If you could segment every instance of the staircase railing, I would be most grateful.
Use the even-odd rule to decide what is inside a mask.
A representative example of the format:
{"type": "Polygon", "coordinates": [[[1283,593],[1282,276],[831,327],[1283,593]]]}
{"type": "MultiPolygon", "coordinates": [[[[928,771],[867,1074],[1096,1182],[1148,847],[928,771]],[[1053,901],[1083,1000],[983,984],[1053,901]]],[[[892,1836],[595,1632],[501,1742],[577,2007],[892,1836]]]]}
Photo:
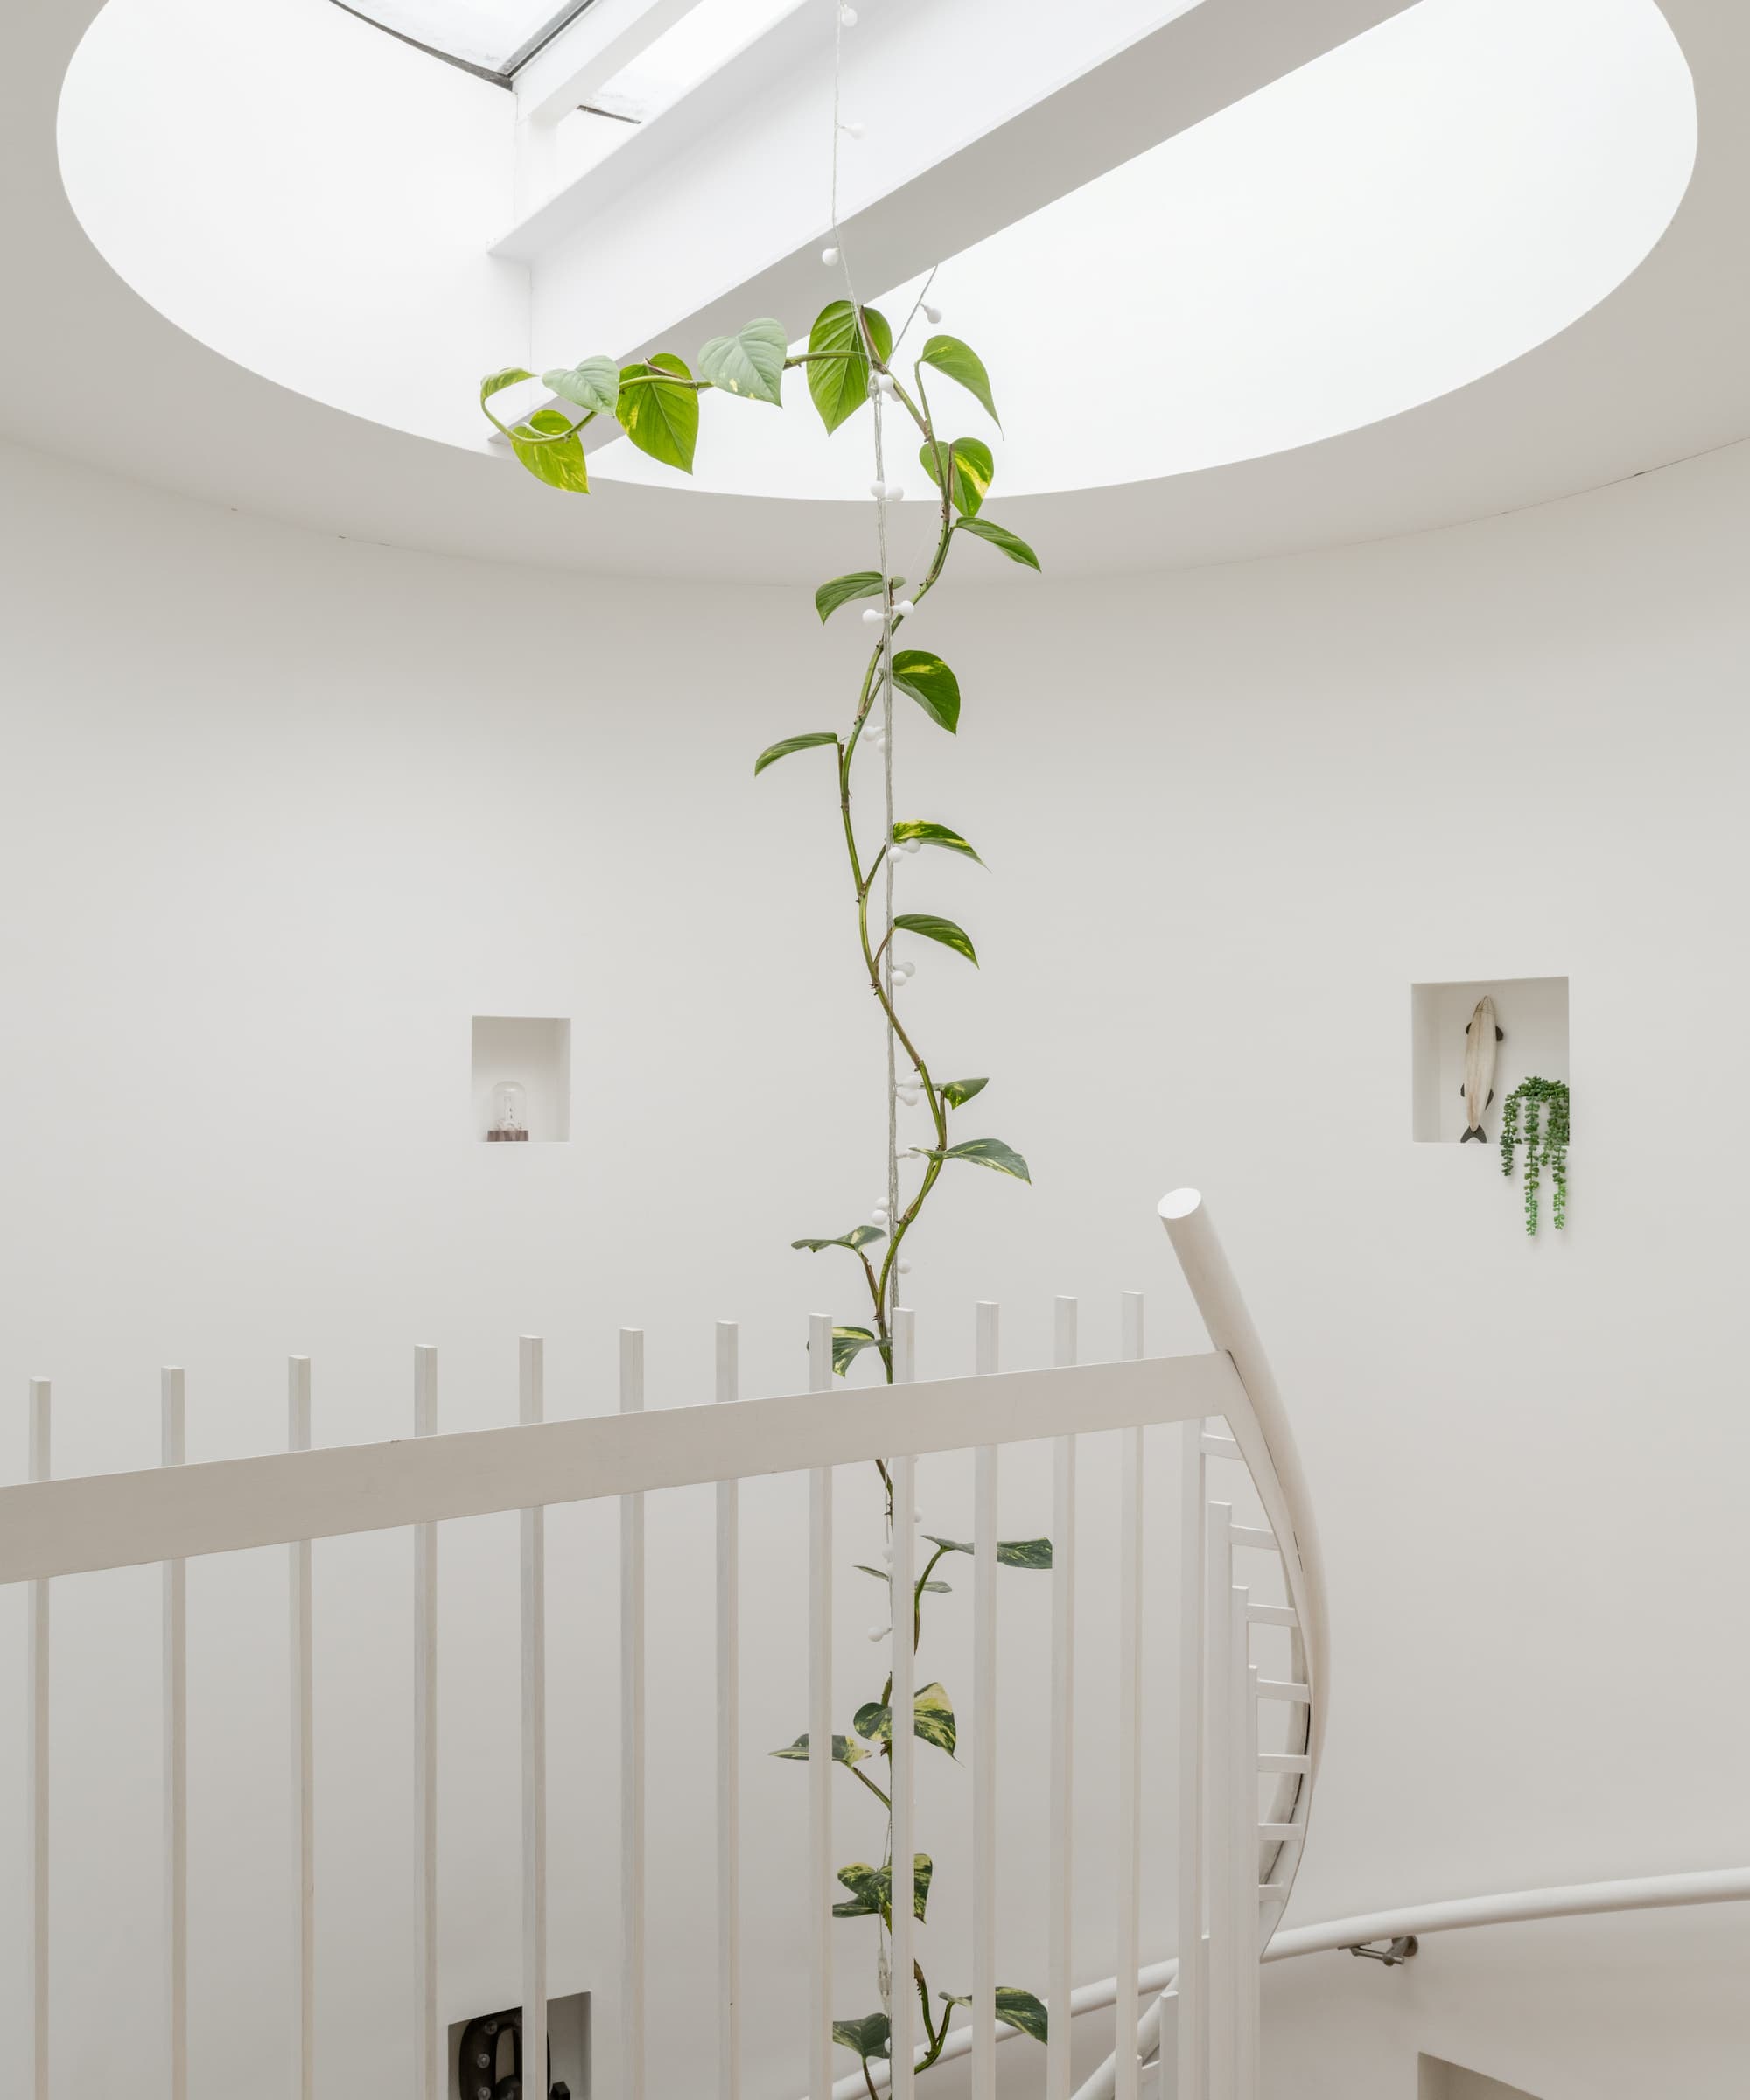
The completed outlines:
{"type": "MultiPolygon", "coordinates": [[[[965,2030],[976,2100],[994,2095],[998,1880],[997,1653],[998,1484],[1004,1453],[1031,1441],[1050,1446],[1054,1502],[1045,1992],[1049,2100],[1068,2100],[1074,2012],[1074,1741],[1088,1670],[1076,1656],[1077,1447],[1085,1436],[1116,1431],[1117,1662],[1108,1708],[1116,1743],[1116,1991],[1122,2033],[1143,2031],[1140,1922],[1144,1848],[1143,1684],[1162,1590],[1163,1556],[1145,1550],[1144,1432],[1176,1426],[1181,1452],[1180,1901],[1194,1973],[1180,1987],[1181,2095],[1250,2100],[1256,2090],[1256,1960],[1292,1886],[1317,1772],[1327,1673],[1322,1580],[1311,1511],[1278,1392],[1200,1198],[1180,1191],[1160,1211],[1214,1346],[1202,1355],[1144,1358],[1140,1298],[1126,1293],[1121,1362],[1078,1364],[1074,1301],[1059,1299],[1051,1368],[998,1371],[995,1307],[980,1307],[977,1375],[917,1380],[912,1314],[895,1322],[895,1382],[834,1403],[830,1319],[810,1321],[808,1391],[739,1400],[735,1327],[718,1325],[713,1401],[645,1412],[643,1336],[622,1332],[618,1412],[547,1421],[542,1341],[522,1338],[514,1425],[438,1434],[438,1352],[415,1349],[410,1439],[311,1449],[309,1360],[290,1360],[287,1452],[186,1465],[183,1373],[162,1374],[163,1465],[152,1470],[52,1479],[49,1382],[32,1381],[30,1480],[0,1489],[0,1584],[27,1585],[25,1913],[33,2094],[46,2100],[50,2077],[49,1963],[69,1950],[51,1938],[51,1586],[67,1576],[154,1563],[161,1567],[164,2080],[172,2100],[186,2096],[191,2026],[189,1968],[187,1560],[257,1546],[288,1548],[290,1848],[284,1869],[298,1924],[287,1985],[297,2012],[287,2084],[303,2100],[315,2091],[317,1852],[312,1543],[368,1530],[408,1530],[412,1550],[410,1824],[414,1992],[407,2016],[415,2100],[442,2100],[451,2089],[444,2026],[466,2006],[438,1955],[439,1534],[452,1519],[520,1512],[522,2044],[525,2062],[542,2062],[549,1980],[544,1510],[555,1504],[617,1502],[620,1957],[598,2024],[609,2061],[595,2090],[645,2100],[651,2026],[647,1998],[646,1497],[676,1488],[716,1485],[717,1927],[712,1989],[721,2100],[738,2100],[742,2076],[738,1484],[774,1473],[808,1475],[808,1988],[802,2021],[809,2100],[834,2091],[835,1844],[834,1469],[880,1460],[891,1483],[893,1596],[914,1582],[917,1463],[949,1451],[975,1454],[970,1759],[971,1993],[965,2030]],[[1222,1477],[1250,1477],[1265,1522],[1240,1522],[1222,1477]],[[1283,1676],[1264,1675],[1250,1658],[1264,1628],[1292,1657],[1283,1676]],[[1259,1708],[1289,1721],[1259,1748],[1259,1708]]],[[[894,1858],[912,1852],[915,1777],[912,1614],[892,1612],[888,1759],[894,1858]]],[[[909,2095],[921,2037],[912,1993],[898,1991],[889,2013],[892,2089],[909,2095]]],[[[904,1902],[892,1907],[891,1973],[911,1975],[914,1921],[904,1902]]],[[[1136,2100],[1139,2051],[1119,2051],[1114,2090],[1136,2100]]]]}

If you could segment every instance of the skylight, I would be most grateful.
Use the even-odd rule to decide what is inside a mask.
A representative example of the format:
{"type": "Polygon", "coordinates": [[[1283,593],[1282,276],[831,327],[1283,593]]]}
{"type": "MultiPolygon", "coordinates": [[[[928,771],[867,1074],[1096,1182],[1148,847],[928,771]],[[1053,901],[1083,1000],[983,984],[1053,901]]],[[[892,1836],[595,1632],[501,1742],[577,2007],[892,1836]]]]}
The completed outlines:
{"type": "Polygon", "coordinates": [[[570,0],[556,8],[553,0],[335,0],[335,4],[436,56],[506,84],[518,69],[582,11],[589,0],[570,0]]]}

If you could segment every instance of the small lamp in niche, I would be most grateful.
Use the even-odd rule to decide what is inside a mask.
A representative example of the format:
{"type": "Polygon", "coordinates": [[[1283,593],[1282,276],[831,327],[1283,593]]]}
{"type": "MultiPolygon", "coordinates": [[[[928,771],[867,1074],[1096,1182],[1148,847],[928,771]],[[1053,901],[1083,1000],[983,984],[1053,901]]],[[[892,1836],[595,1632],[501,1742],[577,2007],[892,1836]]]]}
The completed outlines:
{"type": "Polygon", "coordinates": [[[508,1079],[500,1081],[493,1087],[490,1101],[492,1122],[486,1136],[490,1142],[528,1141],[528,1136],[526,1089],[521,1082],[508,1079]]]}

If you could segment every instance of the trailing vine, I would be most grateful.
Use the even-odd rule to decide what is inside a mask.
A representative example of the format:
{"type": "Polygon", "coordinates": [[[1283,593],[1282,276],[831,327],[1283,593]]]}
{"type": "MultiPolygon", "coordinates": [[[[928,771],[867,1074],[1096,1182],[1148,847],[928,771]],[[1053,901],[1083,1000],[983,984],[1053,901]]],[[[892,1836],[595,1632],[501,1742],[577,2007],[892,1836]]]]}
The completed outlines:
{"type": "Polygon", "coordinates": [[[1505,1099],[1500,1139],[1503,1176],[1511,1178],[1516,1145],[1524,1143],[1523,1186],[1527,1235],[1535,1236],[1538,1227],[1538,1192],[1544,1166],[1550,1171],[1553,1222],[1557,1231],[1564,1228],[1567,1192],[1566,1161],[1570,1133],[1570,1090],[1566,1082],[1534,1076],[1526,1079],[1505,1099]]]}
{"type": "MultiPolygon", "coordinates": [[[[998,421],[987,368],[967,343],[932,332],[904,371],[899,352],[920,312],[938,318],[920,299],[897,338],[884,315],[850,298],[832,301],[816,318],[804,351],[792,354],[782,324],[765,318],[702,346],[696,372],[668,352],[624,365],[596,356],[541,374],[541,384],[578,414],[547,407],[506,424],[488,404],[535,374],[508,367],[481,382],[481,409],[530,474],[561,492],[588,493],[584,430],[610,418],[635,446],[666,466],[690,473],[698,435],[700,392],[711,388],[781,409],[783,374],[799,367],[829,435],[869,406],[872,412],[878,567],[831,578],[814,593],[820,622],[856,604],[873,640],[842,724],[807,729],[766,746],[753,761],[754,774],[809,748],[832,751],[831,786],[850,890],[858,969],[868,989],[887,1048],[888,1168],[884,1200],[844,1233],[791,1242],[811,1254],[842,1248],[854,1259],[867,1314],[833,1327],[832,1368],[841,1377],[867,1352],[890,1383],[894,1375],[892,1318],[909,1261],[901,1254],[948,1166],[963,1162],[1030,1182],[1026,1158],[998,1137],[956,1138],[952,1120],[987,1088],[986,1076],[939,1080],[897,1004],[915,965],[895,956],[896,935],[930,942],[977,966],[974,940],[957,922],[931,912],[893,910],[894,867],[927,847],[984,864],[968,838],[942,821],[896,816],[892,787],[894,695],[907,696],[940,731],[958,733],[962,696],[956,672],[931,649],[895,647],[898,635],[942,579],[952,552],[969,537],[1036,571],[1040,562],[1027,542],[981,514],[996,472],[991,451],[979,439],[941,438],[928,391],[930,378],[955,382],[998,421]],[[898,414],[921,440],[917,458],[934,492],[932,537],[920,580],[907,596],[887,556],[889,508],[904,493],[887,479],[886,417],[898,414]],[[859,749],[878,759],[879,825],[873,843],[858,825],[859,749]],[[923,1108],[925,1142],[901,1144],[898,1112],[923,1108]]],[[[836,1918],[876,1917],[878,2012],[833,2026],[834,2039],[858,2058],[872,2097],[871,2066],[891,2054],[892,1792],[870,1774],[892,1766],[892,1675],[832,1742],[832,1758],[882,1810],[886,1831],[878,1864],[856,1861],[837,1871],[847,1897],[833,1907],[836,1918]]],[[[922,1640],[925,1598],[949,1590],[934,1572],[949,1555],[972,1553],[972,1544],[927,1534],[933,1550],[906,1600],[892,1599],[891,1564],[859,1570],[887,1586],[891,1626],[870,1630],[915,1657],[922,1640]]],[[[953,1757],[957,1723],[945,1688],[930,1682],[914,1693],[916,1737],[953,1757]]],[[[919,2069],[940,2059],[960,1994],[940,1992],[938,2020],[921,1961],[906,1985],[918,1992],[924,2038],[919,2069]]],[[[1043,2042],[1047,2009],[1031,1992],[999,1986],[998,2016],[1043,2042]]],[[[1050,1540],[1001,1541],[998,1564],[1019,1569],[1050,1569],[1050,1540]]],[[[920,1852],[912,1863],[914,1916],[925,1922],[934,1863],[920,1852]]],[[[888,1468],[878,1461],[890,1563],[893,1511],[888,1468]]],[[[806,1760],[807,1734],[773,1755],[806,1760]]]]}

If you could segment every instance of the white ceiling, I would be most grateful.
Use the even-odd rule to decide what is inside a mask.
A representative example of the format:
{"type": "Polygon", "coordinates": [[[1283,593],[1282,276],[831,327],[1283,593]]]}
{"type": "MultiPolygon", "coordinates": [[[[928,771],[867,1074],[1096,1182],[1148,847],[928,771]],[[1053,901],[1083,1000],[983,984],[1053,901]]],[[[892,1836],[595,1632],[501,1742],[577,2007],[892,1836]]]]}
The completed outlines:
{"type": "MultiPolygon", "coordinates": [[[[521,563],[742,578],[813,578],[861,556],[865,522],[846,506],[618,485],[583,500],[543,491],[501,458],[367,422],[264,380],[183,333],[124,285],[95,252],[67,206],[56,164],[55,117],[58,88],[94,0],[40,0],[17,20],[0,101],[10,311],[43,318],[0,337],[0,430],[23,442],[199,495],[354,536],[521,563]]],[[[1039,545],[1054,575],[1212,561],[1418,528],[1560,496],[1750,435],[1750,303],[1739,254],[1750,153],[1750,12],[1727,0],[1667,0],[1663,10],[1694,77],[1700,137],[1693,178],[1674,220],[1641,267],[1581,319],[1511,362],[1423,406],[1292,449],[1097,490],[1018,497],[1000,514],[1039,545]]],[[[1205,0],[1205,51],[1216,51],[1224,29],[1246,40],[1272,14],[1303,17],[1312,0],[1205,0]]],[[[806,279],[798,252],[724,299],[806,279]]],[[[1071,92],[1057,121],[1089,121],[1071,92]]],[[[775,293],[754,310],[787,311],[775,293]]]]}

